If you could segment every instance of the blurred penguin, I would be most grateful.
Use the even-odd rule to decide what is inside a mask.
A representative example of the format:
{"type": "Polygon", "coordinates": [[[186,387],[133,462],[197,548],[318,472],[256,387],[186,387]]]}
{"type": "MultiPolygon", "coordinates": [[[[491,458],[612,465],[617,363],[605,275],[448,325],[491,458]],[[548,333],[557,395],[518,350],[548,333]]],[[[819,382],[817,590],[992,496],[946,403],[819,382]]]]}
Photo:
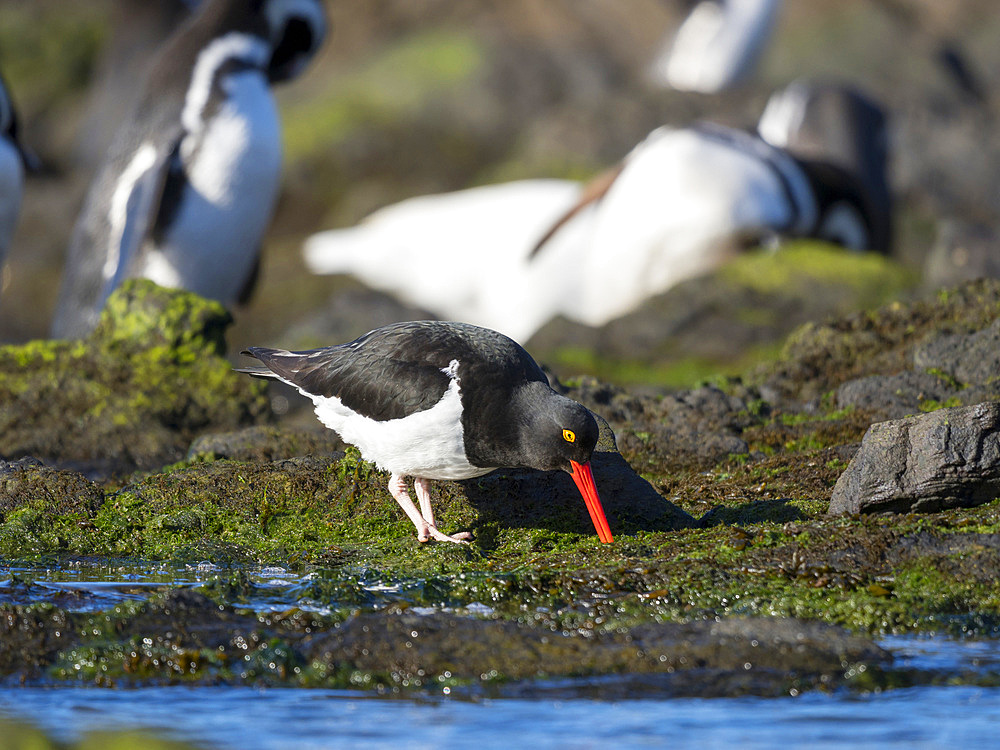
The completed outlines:
{"type": "Polygon", "coordinates": [[[635,309],[644,300],[690,278],[711,271],[744,248],[779,237],[817,237],[855,249],[889,250],[890,204],[865,198],[886,183],[867,174],[885,168],[885,118],[861,94],[845,89],[845,99],[859,102],[828,115],[825,97],[803,99],[804,112],[786,107],[771,114],[771,126],[794,144],[820,119],[830,115],[841,122],[822,131],[836,142],[818,158],[796,155],[751,133],[710,124],[655,130],[614,168],[587,185],[561,180],[530,180],[412,199],[376,212],[356,227],[323,232],[308,239],[303,253],[314,274],[352,274],[368,285],[448,319],[459,319],[491,327],[523,341],[558,314],[587,325],[600,326],[635,309]],[[838,152],[859,155],[857,167],[834,159],[838,152]],[[785,125],[777,114],[782,112],[795,120],[785,125]]]}
{"type": "Polygon", "coordinates": [[[200,0],[113,0],[108,40],[100,51],[93,76],[88,88],[86,110],[77,131],[75,159],[91,170],[99,167],[119,124],[129,115],[134,98],[139,94],[139,85],[148,71],[155,52],[163,43],[198,6],[200,0]]]}
{"type": "Polygon", "coordinates": [[[813,174],[812,180],[818,195],[827,202],[825,236],[849,247],[861,247],[887,252],[891,247],[893,204],[888,178],[888,130],[886,117],[881,107],[859,89],[839,82],[799,80],[773,95],[768,101],[758,123],[758,132],[765,141],[797,158],[802,167],[813,174]],[[865,231],[867,239],[862,243],[836,238],[837,232],[865,231]],[[837,192],[852,195],[838,197],[837,192]]]}
{"type": "Polygon", "coordinates": [[[126,277],[146,277],[164,286],[186,289],[229,305],[247,298],[257,274],[260,242],[269,223],[278,193],[281,162],[280,121],[269,85],[298,75],[316,52],[326,34],[326,16],[321,0],[206,0],[165,44],[153,65],[132,114],[116,135],[104,165],[92,185],[72,238],[52,330],[54,337],[69,338],[86,335],[96,324],[108,296],[126,277]]]}
{"type": "Polygon", "coordinates": [[[674,89],[709,94],[719,93],[736,85],[748,78],[756,66],[770,37],[780,9],[781,0],[699,0],[650,67],[651,76],[655,81],[674,89]]]}
{"type": "Polygon", "coordinates": [[[23,194],[25,171],[36,171],[39,165],[35,156],[22,145],[19,138],[19,125],[17,115],[5,81],[0,77],[0,268],[3,265],[18,221],[23,194]]]}

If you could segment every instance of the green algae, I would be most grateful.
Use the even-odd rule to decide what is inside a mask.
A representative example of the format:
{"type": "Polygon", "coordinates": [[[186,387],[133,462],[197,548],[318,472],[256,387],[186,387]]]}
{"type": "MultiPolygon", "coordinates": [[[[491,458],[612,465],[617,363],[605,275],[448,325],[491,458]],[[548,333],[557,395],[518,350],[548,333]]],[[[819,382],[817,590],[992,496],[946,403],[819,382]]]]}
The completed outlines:
{"type": "Polygon", "coordinates": [[[737,287],[754,290],[764,295],[786,294],[807,295],[817,286],[834,286],[850,290],[849,301],[845,300],[843,310],[865,309],[888,303],[914,287],[918,278],[913,272],[883,255],[875,253],[855,253],[817,240],[794,240],[783,243],[777,252],[761,251],[742,254],[719,270],[720,278],[737,287]]]}
{"type": "Polygon", "coordinates": [[[140,730],[106,730],[87,732],[80,740],[69,742],[63,739],[53,739],[40,729],[18,721],[5,718],[0,720],[0,734],[4,739],[5,746],[14,750],[133,750],[138,747],[147,750],[193,750],[197,746],[184,742],[171,740],[156,736],[152,733],[140,730]]]}
{"type": "MultiPolygon", "coordinates": [[[[300,601],[324,602],[344,612],[396,602],[408,606],[464,606],[485,602],[503,619],[543,621],[554,627],[632,627],[647,621],[685,621],[720,616],[784,616],[813,618],[872,632],[992,630],[1000,619],[1000,600],[991,579],[974,571],[990,567],[989,547],[968,535],[1000,536],[1000,503],[966,511],[885,519],[826,518],[816,488],[827,494],[839,472],[821,451],[803,459],[805,472],[781,457],[678,478],[663,490],[690,509],[702,508],[705,529],[619,534],[614,545],[602,545],[591,535],[557,533],[547,529],[499,529],[490,538],[490,546],[419,545],[410,525],[383,491],[381,474],[362,464],[330,462],[316,474],[289,469],[260,472],[252,465],[220,461],[207,476],[178,471],[188,482],[182,492],[158,475],[132,489],[110,494],[98,511],[81,522],[79,515],[55,516],[31,505],[8,515],[0,530],[4,556],[26,558],[74,553],[159,559],[213,560],[222,564],[277,563],[318,572],[296,595],[300,601]],[[222,474],[237,477],[240,493],[197,501],[191,487],[217,487],[222,474]],[[377,580],[392,583],[394,594],[377,597],[366,587],[377,580]],[[350,488],[357,467],[360,485],[352,502],[350,488]],[[935,543],[906,546],[923,535],[935,543]]],[[[239,581],[215,588],[225,596],[239,596],[239,581]]]]}

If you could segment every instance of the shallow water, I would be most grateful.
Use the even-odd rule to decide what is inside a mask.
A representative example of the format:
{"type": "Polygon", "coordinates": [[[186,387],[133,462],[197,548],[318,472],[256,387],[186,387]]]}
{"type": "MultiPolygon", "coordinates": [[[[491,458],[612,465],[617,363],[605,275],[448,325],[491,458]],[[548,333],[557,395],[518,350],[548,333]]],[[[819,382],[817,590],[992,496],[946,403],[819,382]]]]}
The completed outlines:
{"type": "Polygon", "coordinates": [[[75,739],[92,730],[141,727],[215,748],[251,750],[302,749],[361,746],[375,748],[466,746],[473,740],[478,748],[555,748],[624,747],[855,748],[859,747],[960,748],[996,747],[1000,720],[1000,689],[963,687],[914,688],[867,696],[810,694],[788,699],[748,698],[602,701],[598,700],[488,700],[473,702],[445,699],[379,699],[344,691],[280,689],[158,687],[129,690],[90,688],[8,688],[0,690],[0,714],[31,721],[63,740],[75,739]]]}
{"type": "MultiPolygon", "coordinates": [[[[449,741],[463,747],[472,741],[480,748],[530,746],[534,748],[642,747],[646,746],[771,748],[944,747],[997,747],[1000,730],[1000,686],[1000,644],[998,640],[890,637],[880,642],[895,654],[895,667],[929,675],[936,686],[905,688],[867,696],[843,690],[833,694],[811,693],[788,698],[656,699],[601,700],[601,679],[536,684],[535,699],[505,698],[470,700],[436,694],[386,698],[350,691],[224,687],[150,687],[131,689],[64,687],[0,687],[0,715],[37,724],[58,739],[73,740],[99,729],[142,728],[211,748],[258,750],[340,747],[440,747],[449,741]],[[959,678],[963,685],[947,686],[948,678],[959,678]]],[[[149,563],[86,562],[51,568],[0,566],[0,601],[30,602],[50,599],[65,607],[84,610],[108,607],[119,601],[145,597],[166,586],[200,585],[228,572],[208,563],[177,566],[149,563]]],[[[304,605],[301,595],[312,576],[278,568],[249,570],[253,596],[245,605],[261,610],[304,605]]],[[[402,586],[358,576],[363,589],[386,601],[407,596],[402,586]]]]}

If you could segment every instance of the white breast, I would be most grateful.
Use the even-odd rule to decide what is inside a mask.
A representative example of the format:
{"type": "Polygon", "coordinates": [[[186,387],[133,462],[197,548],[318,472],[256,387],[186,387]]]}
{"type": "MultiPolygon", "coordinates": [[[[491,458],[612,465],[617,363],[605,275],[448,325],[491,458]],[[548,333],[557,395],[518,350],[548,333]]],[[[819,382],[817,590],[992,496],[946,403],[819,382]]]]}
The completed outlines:
{"type": "Polygon", "coordinates": [[[358,447],[363,458],[374,463],[380,468],[400,475],[446,480],[467,479],[488,473],[492,468],[476,467],[469,463],[465,455],[462,422],[462,410],[459,381],[453,377],[446,393],[432,408],[395,420],[379,421],[361,415],[346,407],[338,398],[318,396],[299,390],[314,401],[316,415],[324,425],[336,431],[344,441],[358,447]]]}
{"type": "Polygon", "coordinates": [[[226,78],[222,83],[229,97],[215,114],[207,120],[187,172],[188,186],[179,209],[162,245],[149,255],[143,275],[163,285],[183,288],[229,303],[235,300],[251,269],[262,238],[271,218],[279,187],[281,160],[280,124],[276,106],[264,75],[257,71],[242,71],[226,78]]]}

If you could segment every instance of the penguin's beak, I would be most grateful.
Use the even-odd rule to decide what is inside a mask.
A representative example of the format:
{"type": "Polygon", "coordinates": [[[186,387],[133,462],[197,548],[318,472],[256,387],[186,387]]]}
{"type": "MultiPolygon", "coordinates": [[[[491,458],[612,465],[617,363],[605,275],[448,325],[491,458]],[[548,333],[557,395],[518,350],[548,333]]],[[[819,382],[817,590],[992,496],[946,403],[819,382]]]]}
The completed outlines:
{"type": "Polygon", "coordinates": [[[584,500],[599,537],[602,543],[611,543],[613,539],[608,522],[605,516],[592,474],[589,462],[581,464],[575,461],[570,461],[572,469],[570,473],[584,500]]]}

